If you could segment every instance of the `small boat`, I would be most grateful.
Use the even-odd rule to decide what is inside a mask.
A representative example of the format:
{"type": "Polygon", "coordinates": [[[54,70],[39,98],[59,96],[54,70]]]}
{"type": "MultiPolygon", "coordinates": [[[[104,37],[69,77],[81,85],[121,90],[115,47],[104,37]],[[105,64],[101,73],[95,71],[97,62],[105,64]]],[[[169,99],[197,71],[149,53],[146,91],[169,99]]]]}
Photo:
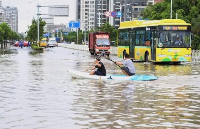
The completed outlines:
{"type": "Polygon", "coordinates": [[[90,79],[105,80],[109,80],[124,81],[151,81],[156,80],[159,78],[153,75],[135,75],[131,76],[121,75],[111,75],[103,76],[91,75],[90,76],[88,72],[84,72],[72,70],[68,70],[69,75],[73,77],[71,78],[86,79],[90,79]]]}

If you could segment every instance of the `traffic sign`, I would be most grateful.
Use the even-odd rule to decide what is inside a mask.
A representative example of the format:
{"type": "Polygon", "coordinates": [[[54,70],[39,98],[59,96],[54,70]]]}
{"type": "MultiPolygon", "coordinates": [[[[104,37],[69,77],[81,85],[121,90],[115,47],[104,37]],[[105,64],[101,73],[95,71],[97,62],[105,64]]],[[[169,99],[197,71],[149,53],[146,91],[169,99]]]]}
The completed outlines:
{"type": "Polygon", "coordinates": [[[80,28],[80,22],[78,21],[72,21],[70,22],[69,23],[69,27],[72,28],[80,28]]]}
{"type": "Polygon", "coordinates": [[[116,16],[116,12],[114,11],[112,11],[111,14],[112,17],[115,17],[116,16]]]}
{"type": "Polygon", "coordinates": [[[120,11],[118,11],[116,15],[118,16],[116,17],[121,17],[122,16],[122,12],[120,11]]]}
{"type": "Polygon", "coordinates": [[[65,31],[64,35],[68,35],[67,31],[66,33],[65,31]]]}
{"type": "Polygon", "coordinates": [[[109,17],[110,16],[110,12],[108,11],[106,11],[105,14],[106,17],[109,17]]]}

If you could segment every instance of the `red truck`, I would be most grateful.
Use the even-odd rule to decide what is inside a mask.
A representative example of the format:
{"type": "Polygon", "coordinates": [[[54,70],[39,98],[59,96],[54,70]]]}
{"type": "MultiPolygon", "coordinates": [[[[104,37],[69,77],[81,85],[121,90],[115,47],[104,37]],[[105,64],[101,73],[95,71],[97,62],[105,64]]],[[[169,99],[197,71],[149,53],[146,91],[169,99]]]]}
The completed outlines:
{"type": "Polygon", "coordinates": [[[89,50],[92,56],[93,55],[102,54],[106,54],[108,57],[110,53],[110,34],[106,32],[91,32],[93,33],[89,33],[89,50]]]}

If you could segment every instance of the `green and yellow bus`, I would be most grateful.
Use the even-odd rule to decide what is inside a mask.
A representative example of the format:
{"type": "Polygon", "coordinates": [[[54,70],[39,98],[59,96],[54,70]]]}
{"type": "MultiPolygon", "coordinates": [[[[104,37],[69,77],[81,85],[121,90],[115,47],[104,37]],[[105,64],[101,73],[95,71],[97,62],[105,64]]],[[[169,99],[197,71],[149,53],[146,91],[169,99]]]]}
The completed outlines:
{"type": "Polygon", "coordinates": [[[138,20],[122,22],[121,21],[118,33],[118,54],[117,52],[118,57],[123,57],[123,52],[125,49],[127,53],[129,53],[131,59],[136,60],[142,61],[163,62],[190,62],[191,60],[191,40],[192,36],[191,31],[191,24],[187,23],[184,21],[180,19],[165,19],[161,20],[138,20]]]}

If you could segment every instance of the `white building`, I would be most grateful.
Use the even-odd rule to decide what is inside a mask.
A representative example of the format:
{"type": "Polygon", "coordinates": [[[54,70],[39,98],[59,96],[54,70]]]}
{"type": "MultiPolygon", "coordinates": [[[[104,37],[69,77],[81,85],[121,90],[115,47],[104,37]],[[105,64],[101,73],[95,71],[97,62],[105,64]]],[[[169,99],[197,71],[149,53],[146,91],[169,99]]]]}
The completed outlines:
{"type": "Polygon", "coordinates": [[[118,28],[120,24],[120,20],[122,22],[126,21],[135,20],[141,18],[141,11],[142,11],[150,4],[154,5],[154,0],[81,0],[80,3],[80,16],[81,30],[89,30],[94,29],[98,26],[102,26],[104,23],[109,22],[109,24],[118,28]],[[122,12],[122,17],[112,16],[105,17],[105,12],[120,12],[118,11],[122,12]]]}
{"type": "Polygon", "coordinates": [[[80,6],[80,29],[83,30],[89,30],[95,27],[95,0],[81,0],[80,3],[81,1],[80,6]]]}
{"type": "Polygon", "coordinates": [[[4,11],[2,7],[2,1],[0,0],[0,23],[3,23],[5,19],[5,15],[4,11]]]}
{"type": "Polygon", "coordinates": [[[5,14],[5,20],[4,20],[10,27],[13,31],[18,32],[18,9],[15,7],[5,6],[7,7],[3,7],[5,14]]]}

